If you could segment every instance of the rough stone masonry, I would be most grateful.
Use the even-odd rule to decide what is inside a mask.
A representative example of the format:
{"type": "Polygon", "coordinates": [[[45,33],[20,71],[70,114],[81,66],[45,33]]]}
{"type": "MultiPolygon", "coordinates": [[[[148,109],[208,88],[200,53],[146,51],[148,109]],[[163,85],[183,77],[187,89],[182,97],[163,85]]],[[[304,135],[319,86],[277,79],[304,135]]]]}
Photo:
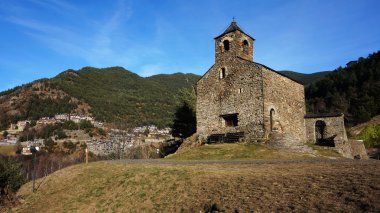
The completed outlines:
{"type": "MultiPolygon", "coordinates": [[[[206,141],[209,136],[230,133],[243,133],[246,140],[265,140],[270,139],[272,135],[284,135],[293,139],[292,144],[302,144],[309,140],[315,142],[315,122],[319,119],[305,121],[306,112],[304,86],[300,83],[264,65],[254,62],[254,43],[255,39],[241,30],[235,21],[220,35],[215,38],[215,63],[197,83],[197,131],[201,140],[206,141]]],[[[334,123],[334,127],[328,134],[337,135],[346,135],[344,128],[344,123],[334,123]],[[341,129],[335,125],[340,125],[341,129]]],[[[326,119],[322,117],[318,120],[326,119]]]]}

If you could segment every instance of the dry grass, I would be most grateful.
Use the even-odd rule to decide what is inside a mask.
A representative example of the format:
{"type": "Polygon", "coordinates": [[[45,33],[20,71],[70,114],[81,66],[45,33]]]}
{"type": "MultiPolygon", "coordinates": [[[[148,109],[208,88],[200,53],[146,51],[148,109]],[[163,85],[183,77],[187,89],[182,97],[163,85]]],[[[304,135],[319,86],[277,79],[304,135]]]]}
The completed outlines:
{"type": "Polygon", "coordinates": [[[254,159],[294,159],[311,158],[312,156],[302,153],[294,151],[290,151],[275,149],[264,145],[249,143],[221,143],[217,144],[204,145],[199,147],[195,147],[191,149],[178,153],[169,156],[164,159],[169,160],[231,160],[254,159]]]}
{"type": "Polygon", "coordinates": [[[16,147],[13,145],[1,145],[0,148],[0,155],[3,155],[12,156],[16,154],[15,151],[16,153],[16,147]]]}
{"type": "Polygon", "coordinates": [[[164,165],[136,164],[130,165],[107,162],[99,162],[69,167],[46,177],[35,195],[31,191],[31,183],[24,185],[18,194],[25,199],[15,212],[199,212],[214,209],[244,212],[254,211],[259,212],[369,212],[380,211],[380,164],[369,161],[362,161],[342,162],[338,161],[334,163],[316,163],[241,165],[164,165]]]}

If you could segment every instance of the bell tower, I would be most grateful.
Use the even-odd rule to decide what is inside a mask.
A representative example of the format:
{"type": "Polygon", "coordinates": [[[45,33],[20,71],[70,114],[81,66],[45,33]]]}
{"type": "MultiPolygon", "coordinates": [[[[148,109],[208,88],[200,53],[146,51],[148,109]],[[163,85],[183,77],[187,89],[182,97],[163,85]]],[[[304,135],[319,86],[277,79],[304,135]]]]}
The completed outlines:
{"type": "Polygon", "coordinates": [[[220,35],[214,38],[215,40],[215,60],[224,59],[232,57],[240,57],[246,60],[253,61],[253,46],[255,39],[249,35],[244,32],[237,24],[235,20],[233,20],[227,29],[220,35]]]}

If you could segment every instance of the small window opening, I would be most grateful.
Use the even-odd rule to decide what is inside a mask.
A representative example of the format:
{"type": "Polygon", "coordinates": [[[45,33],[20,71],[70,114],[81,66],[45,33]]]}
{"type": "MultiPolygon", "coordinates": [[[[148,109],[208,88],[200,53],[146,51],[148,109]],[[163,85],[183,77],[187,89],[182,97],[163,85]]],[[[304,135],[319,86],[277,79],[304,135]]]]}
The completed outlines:
{"type": "Polygon", "coordinates": [[[274,117],[275,111],[276,110],[272,109],[270,111],[270,128],[272,132],[274,129],[274,117]]]}
{"type": "Polygon", "coordinates": [[[241,94],[242,92],[242,88],[239,88],[238,93],[241,94]]]}
{"type": "Polygon", "coordinates": [[[223,43],[225,52],[226,50],[227,52],[230,48],[230,42],[228,40],[224,40],[223,43]]]}
{"type": "Polygon", "coordinates": [[[225,126],[228,127],[233,127],[238,126],[238,114],[230,114],[228,115],[224,115],[222,116],[225,122],[225,126]]]}
{"type": "Polygon", "coordinates": [[[246,55],[247,54],[249,53],[249,49],[248,51],[249,47],[248,49],[249,45],[249,44],[247,40],[244,40],[243,43],[243,51],[246,55]]]}
{"type": "Polygon", "coordinates": [[[226,70],[223,66],[220,71],[220,78],[222,79],[226,77],[226,70]]]}

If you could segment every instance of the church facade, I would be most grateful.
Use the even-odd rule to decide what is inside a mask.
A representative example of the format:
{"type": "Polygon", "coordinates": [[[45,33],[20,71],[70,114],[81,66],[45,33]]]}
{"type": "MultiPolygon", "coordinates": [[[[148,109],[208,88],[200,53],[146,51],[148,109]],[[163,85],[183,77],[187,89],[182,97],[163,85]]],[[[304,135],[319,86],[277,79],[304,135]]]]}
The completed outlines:
{"type": "Polygon", "coordinates": [[[247,34],[233,21],[227,29],[220,35],[215,38],[215,63],[204,75],[197,83],[197,133],[204,139],[211,135],[230,133],[240,133],[244,134],[244,138],[257,139],[267,139],[272,132],[287,134],[291,134],[294,139],[301,141],[306,141],[306,136],[304,118],[306,112],[305,105],[304,86],[296,81],[287,77],[264,65],[258,63],[254,61],[254,38],[247,34]]]}

